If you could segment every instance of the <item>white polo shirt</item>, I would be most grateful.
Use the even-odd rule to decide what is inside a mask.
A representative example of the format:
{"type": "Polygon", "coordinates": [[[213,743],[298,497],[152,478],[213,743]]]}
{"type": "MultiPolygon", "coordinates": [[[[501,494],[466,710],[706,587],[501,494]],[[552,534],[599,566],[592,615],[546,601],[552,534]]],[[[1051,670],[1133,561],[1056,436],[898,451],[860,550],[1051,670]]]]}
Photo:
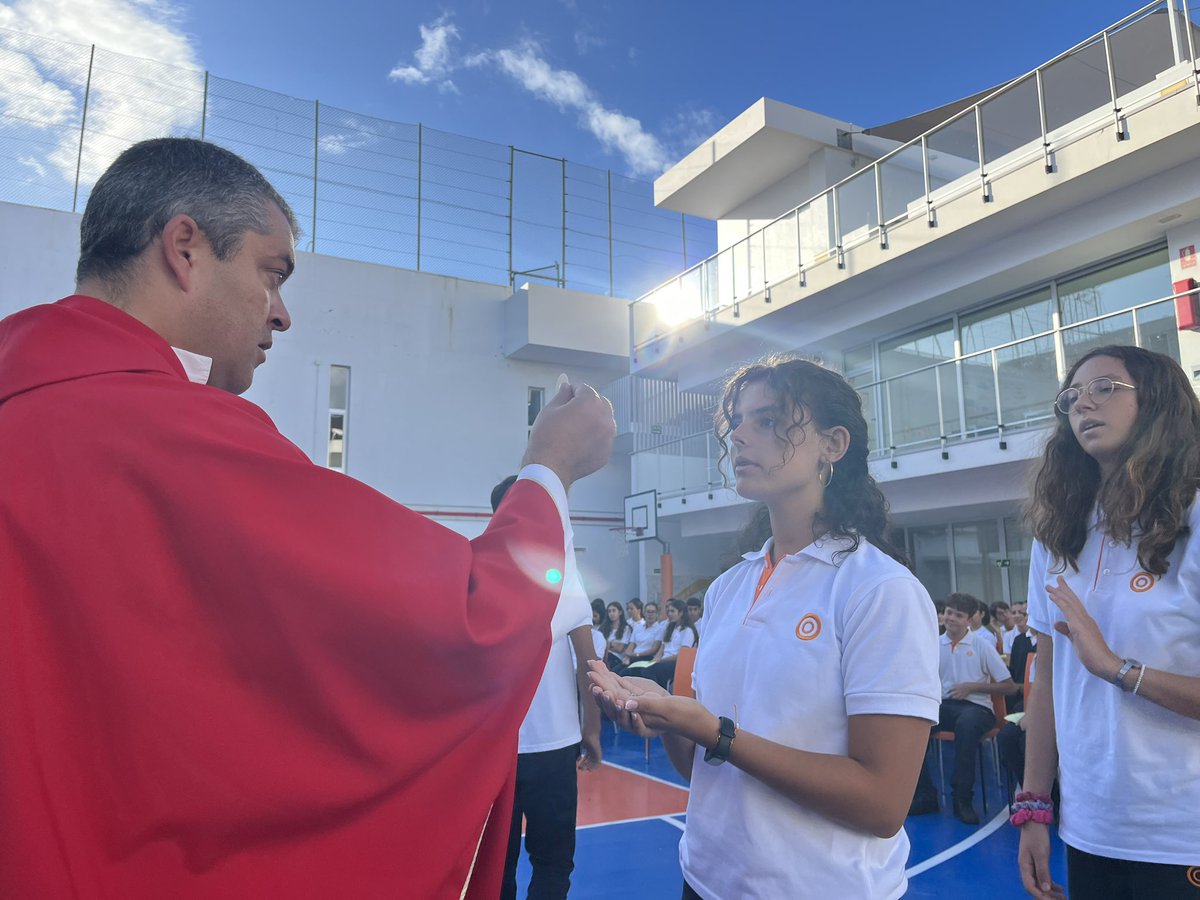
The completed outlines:
{"type": "MultiPolygon", "coordinates": [[[[699,646],[692,680],[701,703],[715,714],[729,716],[747,731],[788,746],[819,753],[848,755],[848,716],[864,714],[911,716],[936,724],[940,702],[936,612],[927,592],[910,572],[864,539],[852,554],[834,556],[851,542],[827,538],[780,560],[756,603],[754,595],[771,542],[719,577],[705,594],[705,635],[699,646]]],[[[679,850],[684,877],[702,896],[716,900],[800,898],[898,898],[905,892],[909,843],[904,831],[885,839],[848,828],[794,802],[728,763],[715,768],[703,762],[703,748],[698,747],[693,769],[686,830],[679,850]]]]}
{"type": "Polygon", "coordinates": [[[634,625],[631,639],[632,647],[626,650],[627,654],[647,653],[655,643],[662,642],[667,623],[664,619],[656,621],[654,625],[649,625],[643,620],[634,625]]]}
{"type": "Polygon", "coordinates": [[[1145,573],[1137,560],[1137,548],[1109,539],[1094,518],[1075,571],[1056,572],[1047,550],[1038,541],[1033,544],[1030,567],[1029,625],[1053,642],[1053,688],[1062,802],[1059,832],[1065,842],[1082,851],[1111,858],[1192,866],[1200,863],[1200,722],[1174,713],[1086,672],[1069,641],[1052,627],[1065,618],[1044,591],[1061,573],[1081,600],[1115,654],[1139,660],[1149,668],[1146,680],[1154,679],[1156,669],[1190,677],[1200,677],[1200,512],[1194,502],[1189,513],[1190,534],[1180,536],[1169,558],[1168,572],[1159,579],[1145,573]]]}
{"type": "Polygon", "coordinates": [[[580,742],[579,697],[573,651],[569,631],[591,623],[591,608],[572,560],[568,557],[559,604],[554,617],[567,632],[553,640],[545,668],[533,699],[519,730],[518,752],[522,754],[560,749],[580,742]]]}
{"type": "MultiPolygon", "coordinates": [[[[958,684],[992,681],[1000,682],[1011,679],[1011,674],[995,648],[993,636],[985,630],[973,632],[968,631],[956,645],[946,633],[940,636],[939,672],[943,699],[949,698],[951,689],[958,684]]],[[[985,708],[990,712],[994,709],[991,695],[983,692],[969,694],[966,699],[985,708]]]]}

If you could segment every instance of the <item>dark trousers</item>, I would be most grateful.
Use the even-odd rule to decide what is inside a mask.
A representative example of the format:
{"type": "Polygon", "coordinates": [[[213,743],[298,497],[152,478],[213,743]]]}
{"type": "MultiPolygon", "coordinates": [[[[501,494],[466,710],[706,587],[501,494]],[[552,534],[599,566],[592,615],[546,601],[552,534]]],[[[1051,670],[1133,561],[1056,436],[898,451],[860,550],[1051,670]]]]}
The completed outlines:
{"type": "Polygon", "coordinates": [[[1200,900],[1200,848],[1197,849],[1196,866],[1162,864],[1121,860],[1097,856],[1077,850],[1067,845],[1068,890],[1072,900],[1200,900]]]}
{"type": "Polygon", "coordinates": [[[639,671],[635,670],[631,674],[637,674],[653,680],[666,690],[673,679],[677,661],[677,657],[655,663],[639,671]]]}
{"type": "Polygon", "coordinates": [[[515,799],[501,891],[501,900],[515,900],[517,895],[516,870],[520,853],[522,816],[526,819],[525,847],[532,866],[532,876],[527,897],[539,900],[563,900],[567,895],[574,863],[576,817],[578,796],[576,763],[580,750],[579,743],[561,749],[536,753],[518,754],[515,799]]]}
{"type": "MultiPolygon", "coordinates": [[[[981,737],[995,724],[995,712],[967,700],[944,699],[940,707],[940,720],[933,731],[954,731],[955,764],[950,780],[953,795],[970,803],[972,796],[981,737]]],[[[936,797],[937,789],[929,772],[929,762],[928,757],[922,768],[916,791],[918,797],[936,797]]]]}
{"type": "Polygon", "coordinates": [[[683,886],[683,890],[681,900],[703,900],[697,892],[685,881],[683,886]]]}

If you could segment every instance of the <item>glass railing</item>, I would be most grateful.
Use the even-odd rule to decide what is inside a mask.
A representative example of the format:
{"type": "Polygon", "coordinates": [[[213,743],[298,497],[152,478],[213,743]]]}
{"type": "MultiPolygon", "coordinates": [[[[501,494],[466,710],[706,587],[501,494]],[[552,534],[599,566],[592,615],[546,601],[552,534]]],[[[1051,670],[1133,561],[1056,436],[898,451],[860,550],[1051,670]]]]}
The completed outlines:
{"type": "MultiPolygon", "coordinates": [[[[1177,294],[1092,318],[874,382],[855,386],[863,400],[872,459],[884,459],[915,451],[947,448],[964,441],[992,436],[1003,442],[1011,432],[1050,425],[1054,417],[1052,405],[1062,375],[1078,357],[1095,347],[1114,344],[1136,345],[1180,359],[1174,300],[1177,294]]],[[[635,490],[657,489],[661,498],[719,489],[733,481],[720,467],[721,445],[710,431],[667,442],[632,455],[635,490]]]]}
{"type": "MultiPolygon", "coordinates": [[[[886,249],[889,230],[913,223],[935,224],[938,206],[974,191],[983,203],[991,200],[993,180],[1010,171],[1040,161],[1048,172],[1054,168],[1054,152],[1085,136],[1110,127],[1118,141],[1126,136],[1125,119],[1133,112],[1163,100],[1192,81],[1200,88],[1195,62],[1197,41],[1187,0],[1162,0],[1139,10],[902,146],[895,147],[855,174],[639,298],[631,307],[631,338],[634,351],[687,322],[710,317],[793,277],[803,286],[809,270],[832,261],[841,267],[847,249],[875,239],[886,249]]],[[[892,143],[871,138],[876,147],[892,143]]]]}

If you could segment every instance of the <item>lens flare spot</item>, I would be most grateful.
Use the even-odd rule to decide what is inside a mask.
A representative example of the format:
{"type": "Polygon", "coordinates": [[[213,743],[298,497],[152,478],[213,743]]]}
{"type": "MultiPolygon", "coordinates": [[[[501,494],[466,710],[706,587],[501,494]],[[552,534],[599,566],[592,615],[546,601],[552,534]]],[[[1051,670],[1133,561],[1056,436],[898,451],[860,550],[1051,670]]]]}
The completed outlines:
{"type": "Polygon", "coordinates": [[[554,568],[546,570],[545,577],[546,581],[550,584],[559,584],[562,580],[563,576],[561,571],[554,568]]]}

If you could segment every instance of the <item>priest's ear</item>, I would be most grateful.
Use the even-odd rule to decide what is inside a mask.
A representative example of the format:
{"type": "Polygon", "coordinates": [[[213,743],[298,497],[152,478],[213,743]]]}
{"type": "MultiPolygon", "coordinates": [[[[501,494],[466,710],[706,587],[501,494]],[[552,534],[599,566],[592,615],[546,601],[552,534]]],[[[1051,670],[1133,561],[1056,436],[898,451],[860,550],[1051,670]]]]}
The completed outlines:
{"type": "Polygon", "coordinates": [[[169,276],[183,292],[188,293],[196,289],[203,274],[202,265],[213,258],[211,246],[207,238],[194,219],[185,214],[178,214],[167,222],[162,231],[158,247],[165,269],[169,276]]]}

